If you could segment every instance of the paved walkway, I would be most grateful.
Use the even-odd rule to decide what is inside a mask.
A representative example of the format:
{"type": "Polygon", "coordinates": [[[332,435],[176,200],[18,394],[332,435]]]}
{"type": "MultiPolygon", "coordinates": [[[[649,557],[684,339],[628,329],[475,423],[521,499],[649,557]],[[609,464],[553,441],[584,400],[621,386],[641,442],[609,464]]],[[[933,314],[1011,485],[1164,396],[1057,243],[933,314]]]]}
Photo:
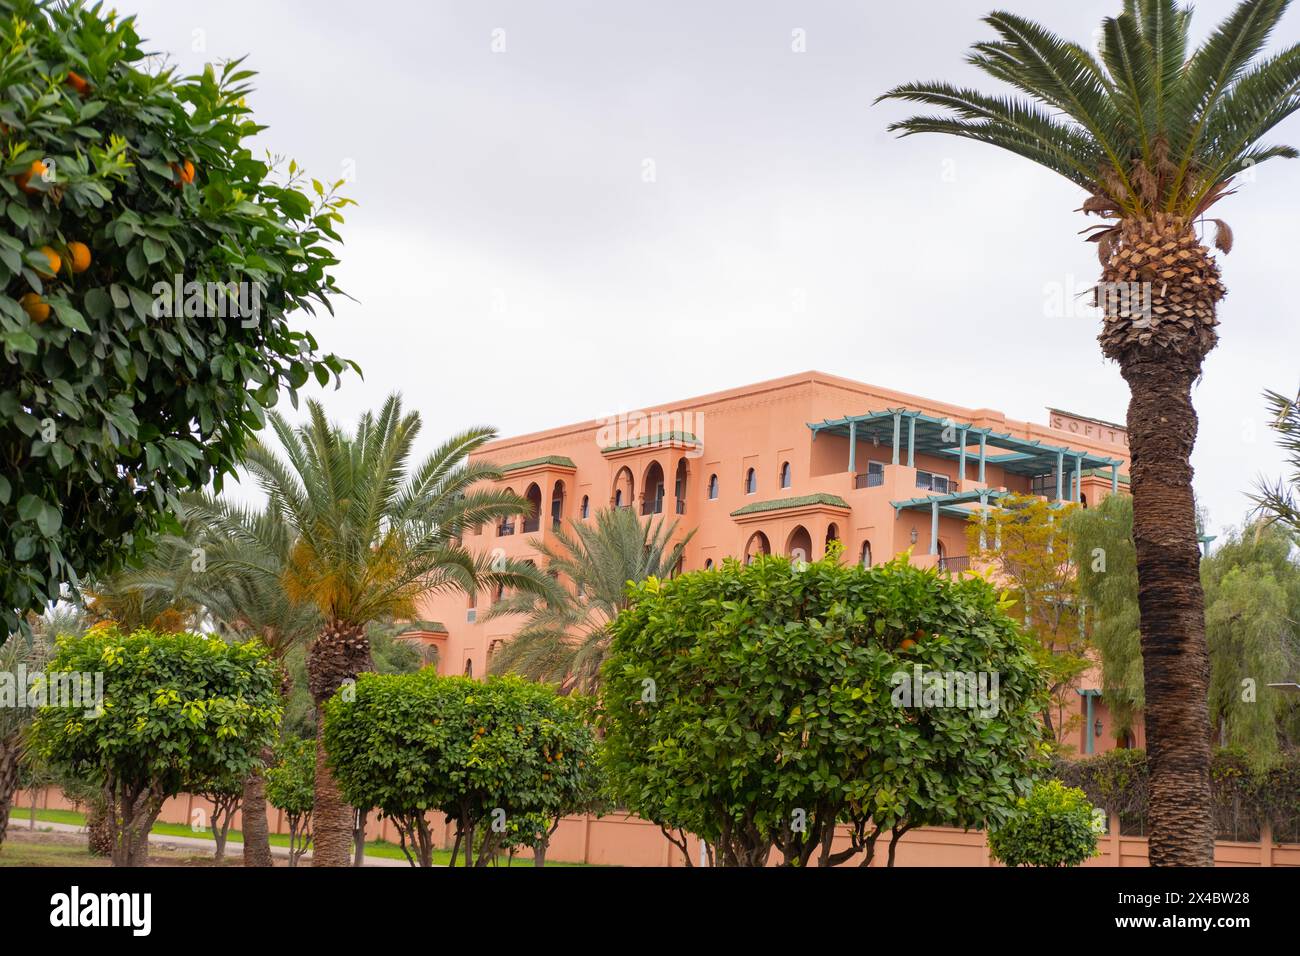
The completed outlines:
{"type": "MultiPolygon", "coordinates": [[[[190,837],[151,833],[149,839],[151,845],[161,848],[191,848],[200,849],[210,853],[214,851],[214,840],[202,837],[190,837]]],[[[84,825],[37,821],[37,831],[44,830],[67,833],[85,833],[84,825]]],[[[367,856],[364,863],[365,867],[409,867],[407,860],[367,856]]],[[[228,857],[243,857],[243,846],[242,842],[228,841],[226,845],[226,853],[228,857]]],[[[289,848],[273,845],[269,848],[274,856],[287,859],[289,855],[289,848]]],[[[20,817],[16,820],[11,818],[11,828],[18,830],[27,828],[20,817]]],[[[309,850],[300,860],[304,863],[311,861],[312,855],[309,850]]]]}

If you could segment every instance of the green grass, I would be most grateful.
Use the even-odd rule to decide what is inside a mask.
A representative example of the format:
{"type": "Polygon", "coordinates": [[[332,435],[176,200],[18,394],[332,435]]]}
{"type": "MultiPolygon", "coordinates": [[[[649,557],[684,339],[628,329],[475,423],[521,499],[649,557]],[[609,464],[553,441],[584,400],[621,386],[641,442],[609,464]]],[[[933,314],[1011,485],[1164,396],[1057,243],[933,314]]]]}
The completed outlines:
{"type": "MultiPolygon", "coordinates": [[[[81,826],[85,826],[85,815],[77,811],[60,809],[37,809],[36,814],[37,821],[81,826]]],[[[184,824],[157,822],[150,831],[157,835],[199,838],[213,840],[212,832],[206,829],[197,831],[184,824]]],[[[365,852],[367,856],[406,861],[400,846],[387,841],[367,841],[365,852]]],[[[30,818],[30,809],[15,806],[10,822],[10,828],[23,829],[30,818]]],[[[443,866],[450,865],[450,851],[435,849],[433,853],[433,864],[443,866]]],[[[271,846],[289,847],[289,835],[272,833],[268,836],[271,846]]],[[[242,831],[232,830],[228,834],[228,843],[243,843],[242,831]]],[[[547,861],[546,867],[561,867],[584,866],[588,864],[547,861]]],[[[513,866],[533,867],[531,859],[516,859],[513,866]]],[[[21,864],[15,863],[11,865],[60,865],[56,864],[21,864]]],[[[503,856],[501,861],[504,866],[507,858],[503,856]]]]}
{"type": "Polygon", "coordinates": [[[109,862],[103,858],[92,857],[84,846],[79,845],[19,843],[8,839],[0,852],[0,867],[84,867],[107,866],[109,862]]]}

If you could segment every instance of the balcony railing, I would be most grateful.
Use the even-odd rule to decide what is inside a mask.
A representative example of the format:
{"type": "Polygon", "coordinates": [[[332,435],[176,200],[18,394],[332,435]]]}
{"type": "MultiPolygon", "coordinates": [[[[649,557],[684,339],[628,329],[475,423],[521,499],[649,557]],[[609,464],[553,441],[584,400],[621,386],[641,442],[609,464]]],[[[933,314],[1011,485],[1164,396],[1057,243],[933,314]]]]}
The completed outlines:
{"type": "Polygon", "coordinates": [[[882,486],[884,482],[884,477],[883,472],[871,472],[864,474],[856,474],[854,484],[855,489],[859,489],[882,486]]]}
{"type": "Polygon", "coordinates": [[[509,536],[515,534],[515,526],[513,521],[507,521],[498,525],[497,532],[497,536],[509,536]]]}
{"type": "Polygon", "coordinates": [[[540,528],[540,518],[536,516],[527,518],[523,522],[522,532],[525,534],[537,532],[540,528]]]}
{"type": "Polygon", "coordinates": [[[938,561],[938,566],[939,570],[951,573],[962,573],[970,570],[970,558],[967,554],[962,556],[940,557],[938,561]]]}
{"type": "Polygon", "coordinates": [[[684,515],[686,512],[686,502],[681,498],[675,500],[675,513],[678,515],[684,515]]]}
{"type": "Polygon", "coordinates": [[[644,516],[661,514],[663,510],[663,498],[657,498],[652,500],[643,501],[641,513],[644,516]]]}

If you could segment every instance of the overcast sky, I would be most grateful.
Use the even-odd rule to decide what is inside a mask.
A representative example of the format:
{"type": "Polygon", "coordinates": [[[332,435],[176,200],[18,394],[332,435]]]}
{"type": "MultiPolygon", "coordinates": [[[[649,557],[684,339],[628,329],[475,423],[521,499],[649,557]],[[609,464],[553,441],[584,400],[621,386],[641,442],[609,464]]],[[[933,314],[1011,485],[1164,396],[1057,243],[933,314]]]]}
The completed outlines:
{"type": "MultiPolygon", "coordinates": [[[[324,347],[359,361],[365,374],[326,396],[331,416],[346,423],[397,387],[425,418],[424,446],[469,424],[487,423],[508,436],[813,368],[1045,424],[1048,405],[1124,422],[1128,389],[1096,346],[1097,319],[1059,303],[1097,278],[1095,250],[1079,240],[1081,190],[1033,164],[987,146],[934,136],[895,140],[884,127],[908,113],[904,105],[871,106],[874,96],[901,81],[939,78],[997,88],[962,62],[968,45],[992,34],[978,19],[999,4],[1089,44],[1102,17],[1119,10],[1120,0],[939,0],[933,2],[602,0],[391,0],[382,4],[312,0],[123,0],[118,9],[139,14],[141,33],[185,69],[243,54],[260,74],[252,99],[264,147],[293,157],[321,180],[354,175],[338,278],[355,299],[311,326],[324,347]]],[[[1222,264],[1230,294],[1221,307],[1222,337],[1194,397],[1202,421],[1196,456],[1197,490],[1215,528],[1241,521],[1254,477],[1282,470],[1260,394],[1265,387],[1291,393],[1299,383],[1300,333],[1292,304],[1300,161],[1276,160],[1218,208],[1236,233],[1236,249],[1222,264]]],[[[1227,0],[1197,2],[1194,32],[1201,37],[1233,7],[1227,0]]],[[[1274,45],[1300,43],[1300,9],[1290,13],[1274,45]]],[[[1291,118],[1276,138],[1300,144],[1300,118],[1291,118]]]]}

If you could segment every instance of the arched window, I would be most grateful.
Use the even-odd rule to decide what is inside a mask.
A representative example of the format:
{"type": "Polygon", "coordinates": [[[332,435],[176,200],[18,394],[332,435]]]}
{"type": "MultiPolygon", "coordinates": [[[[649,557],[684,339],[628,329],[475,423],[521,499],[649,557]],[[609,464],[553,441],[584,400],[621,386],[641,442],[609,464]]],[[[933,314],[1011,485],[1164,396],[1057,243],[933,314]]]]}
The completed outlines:
{"type": "Polygon", "coordinates": [[[872,555],[870,541],[864,541],[862,545],[860,556],[860,564],[864,567],[872,567],[872,555]]]}
{"type": "Polygon", "coordinates": [[[565,497],[565,487],[563,481],[557,481],[554,486],[551,502],[551,517],[552,527],[557,530],[561,527],[562,522],[565,497]]]}
{"type": "Polygon", "coordinates": [[[665,478],[663,470],[658,462],[651,462],[646,471],[642,484],[644,496],[642,502],[641,515],[661,514],[663,510],[663,503],[665,492],[665,478]]]}
{"type": "Polygon", "coordinates": [[[473,677],[473,668],[472,659],[467,658],[465,662],[464,671],[464,675],[468,677],[473,677]]]}
{"type": "Polygon", "coordinates": [[[787,489],[791,487],[792,479],[790,462],[786,462],[782,464],[780,472],[780,488],[787,489]]]}
{"type": "Polygon", "coordinates": [[[710,558],[706,560],[704,566],[704,570],[711,570],[713,567],[713,560],[710,558]]]}
{"type": "Polygon", "coordinates": [[[759,531],[753,534],[746,545],[745,552],[745,564],[751,564],[757,555],[767,555],[771,553],[770,544],[766,535],[763,532],[759,531]]]}
{"type": "MultiPolygon", "coordinates": [[[[516,527],[514,516],[506,517],[501,519],[497,526],[497,536],[503,536],[514,535],[516,527]]],[[[513,489],[507,487],[505,490],[507,495],[514,495],[513,489]]]]}
{"type": "Polygon", "coordinates": [[[688,477],[686,459],[680,458],[677,465],[674,483],[675,513],[679,515],[684,514],[686,509],[687,483],[688,477]]]}
{"type": "Polygon", "coordinates": [[[582,519],[587,519],[589,516],[589,496],[585,495],[582,498],[580,515],[582,519]]]}
{"type": "Polygon", "coordinates": [[[745,494],[755,494],[757,489],[756,474],[755,469],[751,468],[746,472],[745,485],[745,494]]]}
{"type": "Polygon", "coordinates": [[[832,543],[839,541],[838,527],[834,522],[828,525],[825,542],[825,547],[828,551],[832,543]]]}
{"type": "Polygon", "coordinates": [[[1083,509],[1088,509],[1088,502],[1086,494],[1080,493],[1080,501],[1083,509]]]}
{"type": "Polygon", "coordinates": [[[634,503],[634,483],[630,469],[625,466],[620,468],[614,479],[612,502],[615,508],[631,507],[634,503]]]}
{"type": "Polygon", "coordinates": [[[717,474],[712,474],[709,479],[707,491],[707,496],[709,500],[716,500],[718,497],[719,486],[717,474]]]}
{"type": "Polygon", "coordinates": [[[495,590],[494,597],[494,603],[502,601],[504,597],[505,587],[504,583],[498,583],[495,590]]]}
{"type": "Polygon", "coordinates": [[[812,543],[810,533],[800,524],[791,533],[786,544],[786,554],[795,561],[807,563],[811,559],[812,543]]]}
{"type": "Polygon", "coordinates": [[[540,513],[542,505],[542,492],[536,483],[531,483],[526,491],[525,496],[529,504],[529,511],[523,522],[523,534],[534,533],[540,530],[540,513]]]}

